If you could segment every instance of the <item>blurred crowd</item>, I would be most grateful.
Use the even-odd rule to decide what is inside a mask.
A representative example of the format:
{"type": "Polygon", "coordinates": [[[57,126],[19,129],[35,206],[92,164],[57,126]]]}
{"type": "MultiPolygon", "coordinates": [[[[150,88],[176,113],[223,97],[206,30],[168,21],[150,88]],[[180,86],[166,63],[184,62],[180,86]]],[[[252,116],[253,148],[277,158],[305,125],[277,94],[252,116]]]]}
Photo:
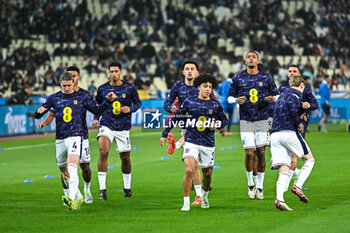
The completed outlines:
{"type": "Polygon", "coordinates": [[[309,62],[297,64],[302,68],[304,75],[309,76],[315,89],[327,69],[339,70],[333,77],[334,82],[347,86],[350,76],[349,66],[350,60],[350,2],[345,0],[329,0],[317,1],[318,5],[317,12],[311,7],[307,10],[304,3],[292,15],[282,7],[282,1],[234,0],[187,0],[185,5],[169,0],[163,11],[160,0],[138,0],[118,1],[112,6],[120,9],[116,15],[105,14],[99,19],[89,12],[86,0],[82,0],[78,5],[67,0],[31,0],[19,2],[0,0],[0,51],[0,97],[7,91],[17,92],[27,85],[34,87],[35,91],[46,90],[47,86],[58,85],[58,78],[68,64],[62,62],[56,67],[52,67],[52,60],[58,56],[82,56],[86,62],[83,68],[90,74],[104,72],[111,61],[119,61],[123,66],[125,80],[135,84],[138,89],[148,90],[155,76],[165,79],[168,88],[182,78],[181,65],[185,59],[195,60],[200,66],[200,71],[213,73],[221,80],[225,80],[218,61],[212,58],[212,54],[229,59],[232,64],[232,72],[237,72],[243,69],[242,57],[235,57],[233,53],[222,52],[217,46],[219,38],[232,41],[233,47],[246,46],[244,38],[249,38],[250,48],[265,54],[261,58],[266,71],[283,81],[287,67],[279,63],[275,55],[296,55],[296,49],[302,49],[302,55],[322,57],[316,68],[309,62]],[[45,45],[38,50],[35,45],[38,35],[44,35],[48,43],[60,43],[50,55],[45,45]],[[20,45],[9,54],[9,46],[18,39],[34,40],[29,46],[20,45]],[[232,16],[232,9],[237,9],[238,14],[232,16]],[[206,8],[206,14],[202,14],[201,7],[206,8]],[[156,67],[153,72],[149,72],[152,65],[156,67]],[[159,49],[155,48],[154,43],[160,44],[159,49]],[[315,28],[322,28],[321,33],[315,28]],[[40,72],[44,66],[45,72],[40,72]],[[133,29],[127,31],[125,27],[133,29]],[[273,55],[270,59],[267,55],[273,55]]]}

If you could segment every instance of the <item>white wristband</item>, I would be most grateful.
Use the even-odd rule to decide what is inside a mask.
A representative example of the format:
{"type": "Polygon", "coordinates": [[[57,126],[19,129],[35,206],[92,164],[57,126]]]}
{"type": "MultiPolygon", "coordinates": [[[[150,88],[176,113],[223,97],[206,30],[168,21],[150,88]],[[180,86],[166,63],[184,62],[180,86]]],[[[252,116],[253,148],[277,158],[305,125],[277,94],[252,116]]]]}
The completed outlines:
{"type": "Polygon", "coordinates": [[[232,96],[229,96],[227,99],[228,103],[231,104],[236,103],[236,99],[238,99],[232,96]]]}

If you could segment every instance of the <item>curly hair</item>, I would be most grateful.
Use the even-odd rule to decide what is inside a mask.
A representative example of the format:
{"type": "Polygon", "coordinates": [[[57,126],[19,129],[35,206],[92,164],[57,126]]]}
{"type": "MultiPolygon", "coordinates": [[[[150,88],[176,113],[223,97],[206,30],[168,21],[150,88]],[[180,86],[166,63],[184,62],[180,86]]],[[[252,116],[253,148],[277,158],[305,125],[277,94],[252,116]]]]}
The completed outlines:
{"type": "Polygon", "coordinates": [[[212,88],[215,89],[218,87],[218,83],[215,77],[214,76],[207,73],[203,73],[199,75],[194,81],[194,86],[198,88],[202,83],[206,83],[208,82],[212,84],[212,88]]]}

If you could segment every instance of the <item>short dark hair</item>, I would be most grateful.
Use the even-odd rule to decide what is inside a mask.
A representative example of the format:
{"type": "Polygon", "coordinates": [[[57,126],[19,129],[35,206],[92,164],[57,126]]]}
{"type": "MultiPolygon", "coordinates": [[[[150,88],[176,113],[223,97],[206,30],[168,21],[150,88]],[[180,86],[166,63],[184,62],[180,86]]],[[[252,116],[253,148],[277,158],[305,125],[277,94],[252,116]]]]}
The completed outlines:
{"type": "Polygon", "coordinates": [[[293,64],[289,66],[289,68],[292,67],[294,67],[298,69],[300,76],[302,76],[302,73],[300,68],[299,67],[299,66],[293,64]]]}
{"type": "Polygon", "coordinates": [[[207,73],[203,73],[201,74],[195,79],[194,80],[194,85],[197,89],[202,83],[206,83],[208,82],[212,84],[212,88],[215,89],[218,87],[218,83],[215,77],[214,76],[207,73]]]}
{"type": "Polygon", "coordinates": [[[66,71],[76,71],[79,75],[80,73],[80,69],[76,66],[71,66],[67,67],[66,71]]]}
{"type": "Polygon", "coordinates": [[[194,61],[190,60],[186,61],[182,64],[182,69],[184,69],[186,64],[194,64],[197,70],[199,69],[199,68],[198,64],[194,61]]]}
{"type": "Polygon", "coordinates": [[[114,62],[110,63],[110,64],[108,68],[110,69],[112,67],[118,67],[121,71],[122,69],[122,65],[118,62],[114,62]]]}

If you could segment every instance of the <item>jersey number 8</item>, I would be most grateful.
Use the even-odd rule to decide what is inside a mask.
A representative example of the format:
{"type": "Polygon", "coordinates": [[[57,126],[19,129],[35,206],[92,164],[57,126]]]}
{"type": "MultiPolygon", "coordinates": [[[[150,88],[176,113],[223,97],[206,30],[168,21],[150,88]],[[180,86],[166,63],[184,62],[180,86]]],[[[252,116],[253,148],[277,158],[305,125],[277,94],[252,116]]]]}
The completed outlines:
{"type": "Polygon", "coordinates": [[[251,88],[253,89],[250,89],[249,93],[250,97],[250,102],[255,103],[258,101],[258,92],[255,88],[251,88]]]}
{"type": "Polygon", "coordinates": [[[63,117],[63,121],[68,123],[69,122],[72,120],[72,114],[71,116],[72,112],[72,109],[69,107],[65,107],[63,110],[63,115],[64,113],[63,117]]]}
{"type": "Polygon", "coordinates": [[[121,108],[121,103],[118,101],[114,101],[112,107],[113,105],[113,114],[115,115],[119,115],[121,112],[120,106],[121,108]]]}
{"type": "Polygon", "coordinates": [[[201,132],[205,130],[207,128],[204,126],[204,122],[208,121],[206,120],[208,119],[204,116],[200,116],[198,119],[198,122],[202,122],[202,125],[199,127],[197,127],[198,131],[202,131],[201,132]]]}

